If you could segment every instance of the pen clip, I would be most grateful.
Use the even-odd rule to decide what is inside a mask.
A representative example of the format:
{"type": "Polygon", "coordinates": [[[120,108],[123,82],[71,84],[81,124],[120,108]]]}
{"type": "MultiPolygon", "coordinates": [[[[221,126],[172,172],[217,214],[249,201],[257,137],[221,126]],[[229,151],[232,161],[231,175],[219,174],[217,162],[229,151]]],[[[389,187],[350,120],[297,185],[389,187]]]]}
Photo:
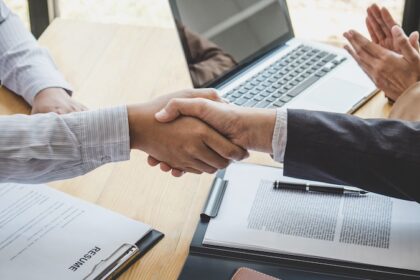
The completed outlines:
{"type": "Polygon", "coordinates": [[[218,213],[220,207],[224,196],[224,194],[228,185],[228,181],[222,179],[218,177],[216,177],[213,182],[212,187],[208,196],[206,203],[202,212],[200,216],[203,222],[207,222],[212,218],[216,217],[218,213]]]}
{"type": "Polygon", "coordinates": [[[85,280],[96,280],[109,279],[121,268],[122,264],[127,263],[136,256],[140,253],[140,252],[137,246],[132,244],[124,243],[115,251],[111,255],[106,258],[102,260],[93,267],[91,272],[87,276],[82,279],[85,280]],[[101,272],[100,270],[102,266],[105,266],[101,272]]]}

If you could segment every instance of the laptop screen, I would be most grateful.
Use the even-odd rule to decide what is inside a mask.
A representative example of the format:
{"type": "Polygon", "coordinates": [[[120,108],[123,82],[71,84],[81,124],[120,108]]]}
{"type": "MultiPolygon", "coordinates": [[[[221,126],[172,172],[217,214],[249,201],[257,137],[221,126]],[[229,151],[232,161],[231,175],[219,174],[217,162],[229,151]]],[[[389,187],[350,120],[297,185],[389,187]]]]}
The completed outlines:
{"type": "Polygon", "coordinates": [[[195,87],[203,87],[208,86],[248,64],[253,60],[292,37],[293,33],[285,1],[277,0],[171,0],[171,6],[173,10],[178,30],[186,56],[190,73],[195,87]]]}

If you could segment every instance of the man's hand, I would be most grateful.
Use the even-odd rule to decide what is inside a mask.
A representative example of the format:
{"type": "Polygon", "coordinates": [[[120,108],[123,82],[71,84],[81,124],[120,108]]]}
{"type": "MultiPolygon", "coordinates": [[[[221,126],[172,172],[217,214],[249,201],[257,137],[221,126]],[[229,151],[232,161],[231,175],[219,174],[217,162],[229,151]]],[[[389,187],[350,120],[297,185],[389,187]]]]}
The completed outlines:
{"type": "MultiPolygon", "coordinates": [[[[394,38],[392,31],[393,26],[398,25],[386,7],[379,8],[378,5],[374,4],[367,9],[366,25],[370,35],[373,42],[389,50],[401,53],[401,49],[397,42],[394,38]]],[[[410,44],[415,48],[418,49],[418,45],[419,35],[417,31],[410,33],[409,40],[410,44]]]]}
{"type": "Polygon", "coordinates": [[[393,38],[395,44],[401,52],[401,54],[392,51],[370,41],[356,31],[352,30],[344,34],[345,38],[349,41],[352,47],[346,45],[345,48],[353,57],[372,80],[378,88],[384,91],[386,96],[394,101],[408,88],[415,83],[420,80],[420,56],[418,47],[414,48],[410,43],[408,38],[400,27],[395,25],[391,30],[393,38]]]}
{"type": "Polygon", "coordinates": [[[229,160],[242,160],[248,155],[247,151],[238,146],[233,144],[208,125],[197,119],[189,117],[182,117],[170,123],[161,123],[156,120],[154,116],[159,111],[167,104],[170,99],[178,97],[185,97],[189,98],[200,97],[204,97],[219,101],[220,99],[214,90],[205,90],[195,90],[185,91],[161,97],[151,102],[145,104],[129,106],[128,110],[130,133],[130,140],[132,148],[143,150],[150,155],[149,164],[153,157],[153,160],[165,162],[177,170],[173,175],[180,176],[184,172],[200,173],[204,172],[213,173],[218,169],[224,168],[229,164],[229,160]]]}
{"type": "MultiPolygon", "coordinates": [[[[274,129],[276,111],[274,110],[245,108],[223,103],[219,103],[209,100],[201,98],[187,99],[174,99],[169,102],[167,106],[155,115],[156,119],[161,122],[170,122],[182,115],[195,117],[205,122],[236,144],[246,149],[250,149],[263,152],[272,153],[272,137],[274,129]]],[[[153,158],[149,158],[149,164],[154,165],[160,164],[162,170],[169,171],[174,167],[170,163],[162,162],[153,158]]],[[[177,175],[182,175],[176,169],[171,171],[177,175]]]]}
{"type": "Polygon", "coordinates": [[[200,98],[174,98],[164,108],[155,114],[155,118],[160,122],[170,122],[181,116],[189,116],[197,118],[205,122],[214,128],[219,132],[224,135],[234,143],[244,148],[267,153],[272,153],[272,135],[274,130],[276,111],[267,109],[260,109],[240,107],[232,104],[220,103],[208,99],[200,98]]]}
{"type": "Polygon", "coordinates": [[[61,88],[48,88],[39,92],[35,97],[32,106],[32,110],[31,114],[45,113],[54,112],[58,114],[63,114],[87,110],[85,106],[73,100],[65,90],[61,88]]]}

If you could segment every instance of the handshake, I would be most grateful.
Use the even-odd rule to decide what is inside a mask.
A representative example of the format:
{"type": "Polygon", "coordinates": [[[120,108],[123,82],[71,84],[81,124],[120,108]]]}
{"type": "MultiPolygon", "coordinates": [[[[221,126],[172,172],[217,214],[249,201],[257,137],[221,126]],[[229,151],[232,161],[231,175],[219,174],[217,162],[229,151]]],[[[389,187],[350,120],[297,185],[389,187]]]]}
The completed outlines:
{"type": "Polygon", "coordinates": [[[248,149],[272,153],[272,139],[276,118],[276,110],[244,108],[225,103],[213,89],[197,89],[193,90],[187,90],[164,96],[147,103],[128,106],[128,117],[130,136],[130,145],[132,149],[139,149],[149,154],[148,163],[153,166],[160,165],[161,170],[167,172],[171,171],[173,176],[179,177],[188,172],[199,174],[204,172],[213,173],[220,169],[227,167],[231,160],[242,160],[248,156],[248,149]]]}
{"type": "MultiPolygon", "coordinates": [[[[181,176],[185,171],[198,174],[204,172],[213,173],[218,169],[225,168],[231,160],[241,160],[248,156],[247,150],[255,150],[269,153],[273,153],[272,141],[273,135],[281,137],[276,145],[275,158],[283,159],[287,136],[287,130],[280,132],[287,122],[284,118],[284,111],[240,107],[226,103],[218,96],[216,91],[211,89],[198,89],[184,91],[164,96],[147,103],[127,106],[131,149],[139,149],[149,154],[148,163],[153,166],[159,165],[164,172],[171,171],[173,176],[181,176]],[[276,119],[280,120],[277,125],[279,129],[275,131],[276,119]]],[[[390,118],[419,121],[420,92],[418,83],[420,79],[420,60],[419,33],[416,31],[407,36],[397,24],[387,9],[373,5],[368,8],[366,22],[371,41],[353,29],[343,34],[349,44],[344,47],[376,85],[390,101],[396,101],[391,112],[390,118]]],[[[87,110],[84,106],[71,99],[64,89],[48,88],[37,94],[33,101],[32,114],[54,112],[61,114],[87,110]]]]}

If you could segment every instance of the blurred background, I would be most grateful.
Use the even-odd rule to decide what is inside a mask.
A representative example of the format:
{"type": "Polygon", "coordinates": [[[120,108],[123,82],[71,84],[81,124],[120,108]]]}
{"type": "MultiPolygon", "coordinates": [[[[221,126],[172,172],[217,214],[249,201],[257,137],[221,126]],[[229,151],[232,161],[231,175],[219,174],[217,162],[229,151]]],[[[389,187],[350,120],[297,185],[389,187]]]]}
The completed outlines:
{"type": "MultiPolygon", "coordinates": [[[[150,25],[164,27],[174,27],[170,12],[168,0],[42,0],[4,0],[23,20],[29,30],[30,26],[29,6],[33,10],[40,10],[40,2],[46,2],[53,3],[54,15],[49,17],[59,17],[68,19],[85,20],[104,23],[115,23],[141,25],[150,25]]],[[[298,37],[341,45],[343,42],[342,33],[352,28],[367,34],[364,21],[367,7],[374,2],[389,9],[398,22],[402,21],[405,0],[379,0],[375,1],[359,0],[289,0],[288,3],[295,32],[298,37]]],[[[42,32],[42,27],[32,32],[37,36],[42,32]]],[[[35,17],[40,17],[38,12],[35,17]]]]}

